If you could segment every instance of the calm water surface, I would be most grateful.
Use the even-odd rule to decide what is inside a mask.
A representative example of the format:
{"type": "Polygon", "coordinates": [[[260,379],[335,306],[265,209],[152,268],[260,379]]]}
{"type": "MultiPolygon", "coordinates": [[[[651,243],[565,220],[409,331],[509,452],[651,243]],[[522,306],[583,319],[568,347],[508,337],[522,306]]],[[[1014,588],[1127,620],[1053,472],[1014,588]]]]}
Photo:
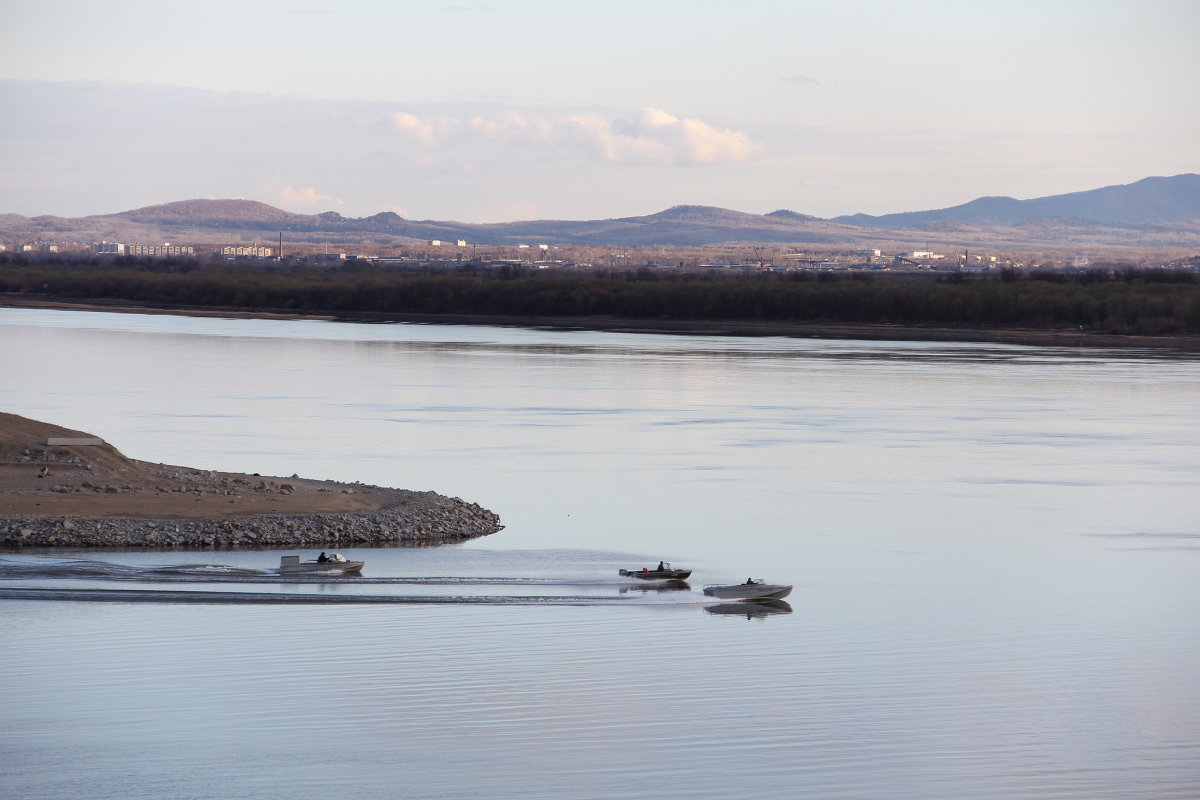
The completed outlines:
{"type": "Polygon", "coordinates": [[[0,552],[0,681],[8,690],[0,721],[0,795],[27,798],[189,798],[730,797],[752,791],[797,798],[1194,798],[1200,793],[1200,361],[1162,352],[907,343],[657,336],[487,328],[205,319],[0,309],[0,408],[103,436],[132,457],[171,464],[429,489],[469,499],[499,512],[508,528],[495,536],[448,548],[347,550],[368,563],[361,580],[281,581],[270,573],[280,552],[0,552]],[[705,601],[701,586],[753,576],[796,585],[787,605],[750,611],[705,601]],[[688,589],[641,592],[615,573],[664,559],[696,569],[688,589]],[[303,598],[305,603],[259,605],[246,597],[303,598]]]}

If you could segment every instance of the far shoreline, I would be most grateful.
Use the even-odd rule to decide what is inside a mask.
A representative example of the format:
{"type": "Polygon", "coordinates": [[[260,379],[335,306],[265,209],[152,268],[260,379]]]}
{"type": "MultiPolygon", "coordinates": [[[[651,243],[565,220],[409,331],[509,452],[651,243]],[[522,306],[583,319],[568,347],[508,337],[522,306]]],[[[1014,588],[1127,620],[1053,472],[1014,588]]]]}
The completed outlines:
{"type": "Polygon", "coordinates": [[[1200,335],[1158,336],[1029,329],[962,328],[886,324],[827,324],[718,320],[631,319],[608,317],[527,317],[483,315],[358,312],[345,313],[297,312],[267,309],[250,310],[227,307],[176,306],[119,301],[60,298],[28,293],[0,293],[0,307],[54,310],[246,319],[493,326],[548,330],[574,330],[675,335],[810,338],[837,340],[910,341],[957,343],[983,343],[1051,347],[1142,348],[1200,351],[1200,335]]]}

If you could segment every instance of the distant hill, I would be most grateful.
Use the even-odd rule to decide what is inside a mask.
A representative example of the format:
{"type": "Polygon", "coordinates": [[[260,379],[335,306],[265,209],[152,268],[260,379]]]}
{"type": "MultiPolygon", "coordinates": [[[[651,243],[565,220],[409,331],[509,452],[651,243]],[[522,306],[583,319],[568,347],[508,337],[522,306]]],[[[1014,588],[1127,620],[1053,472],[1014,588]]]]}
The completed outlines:
{"type": "Polygon", "coordinates": [[[354,219],[335,212],[297,215],[257,201],[238,199],[193,199],[112,214],[73,218],[0,214],[0,243],[114,241],[132,243],[172,242],[202,245],[255,241],[270,243],[282,234],[286,243],[322,243],[367,250],[372,246],[395,247],[432,240],[487,245],[541,244],[628,247],[688,247],[725,244],[778,244],[825,247],[878,247],[894,249],[977,248],[1020,250],[1056,248],[1200,248],[1200,174],[1147,178],[1132,184],[1029,200],[987,196],[953,208],[875,216],[859,214],[827,220],[783,209],[760,215],[707,206],[679,205],[650,215],[586,221],[542,220],[487,224],[407,219],[389,211],[354,219]]]}
{"type": "Polygon", "coordinates": [[[152,206],[110,215],[117,218],[133,222],[160,225],[188,225],[200,227],[219,227],[236,228],[240,226],[259,227],[266,225],[277,226],[306,215],[292,214],[261,202],[240,199],[226,200],[195,199],[152,206]]]}
{"type": "Polygon", "coordinates": [[[1008,197],[982,197],[958,206],[937,210],[897,213],[875,216],[860,214],[836,217],[833,222],[865,227],[894,230],[912,228],[938,222],[962,222],[991,226],[1011,226],[1039,219],[1066,218],[1104,224],[1131,225],[1188,222],[1200,219],[1200,174],[1189,173],[1168,177],[1149,177],[1131,184],[1110,186],[1092,190],[1025,200],[1008,197]]]}
{"type": "Polygon", "coordinates": [[[802,214],[786,209],[780,209],[769,213],[764,216],[799,221],[811,221],[819,219],[818,217],[802,214]]]}
{"type": "Polygon", "coordinates": [[[760,215],[704,206],[677,206],[651,215],[587,221],[545,220],[484,224],[426,220],[410,220],[388,211],[362,218],[346,217],[334,211],[312,215],[291,213],[257,201],[237,199],[191,199],[111,214],[69,219],[46,216],[28,218],[17,215],[0,215],[0,239],[25,240],[71,237],[113,241],[196,240],[207,241],[256,239],[269,242],[282,232],[285,240],[351,242],[455,241],[461,239],[475,244],[508,245],[539,243],[626,246],[699,246],[730,242],[837,242],[864,235],[866,231],[790,212],[760,215]]]}

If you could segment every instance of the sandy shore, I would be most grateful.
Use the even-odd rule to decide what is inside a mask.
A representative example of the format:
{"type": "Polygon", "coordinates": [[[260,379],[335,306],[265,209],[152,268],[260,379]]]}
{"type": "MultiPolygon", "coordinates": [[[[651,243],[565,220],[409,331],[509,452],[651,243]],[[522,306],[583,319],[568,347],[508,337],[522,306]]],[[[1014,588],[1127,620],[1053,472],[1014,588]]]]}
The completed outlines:
{"type": "Polygon", "coordinates": [[[281,544],[437,542],[458,541],[495,532],[502,528],[496,515],[474,504],[432,493],[316,480],[227,473],[133,460],[94,435],[0,412],[0,544],[23,545],[46,544],[84,546],[281,544]]]}
{"type": "Polygon", "coordinates": [[[266,310],[151,306],[122,301],[73,300],[26,294],[0,293],[0,307],[11,307],[231,318],[288,319],[506,326],[553,330],[591,330],[685,335],[778,336],[802,338],[851,339],[902,341],[970,342],[1048,346],[1123,348],[1161,348],[1200,351],[1200,336],[1143,336],[1080,332],[1076,330],[1001,329],[907,326],[886,324],[826,325],[774,322],[706,320],[643,320],[606,317],[523,317],[439,314],[386,314],[365,312],[349,314],[303,314],[266,310]]]}

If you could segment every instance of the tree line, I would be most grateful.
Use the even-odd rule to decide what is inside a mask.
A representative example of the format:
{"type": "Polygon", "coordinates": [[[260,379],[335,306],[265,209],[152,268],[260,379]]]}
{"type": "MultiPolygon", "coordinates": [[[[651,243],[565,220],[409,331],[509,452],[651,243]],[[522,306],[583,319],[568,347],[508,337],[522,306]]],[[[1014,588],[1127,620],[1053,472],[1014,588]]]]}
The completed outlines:
{"type": "Polygon", "coordinates": [[[381,272],[361,263],[333,272],[198,267],[186,260],[148,259],[143,262],[28,264],[11,257],[0,258],[0,291],[85,300],[127,301],[147,305],[338,314],[454,314],[530,318],[559,317],[604,317],[690,321],[744,321],[819,324],[871,324],[928,325],[974,328],[1083,329],[1094,332],[1157,335],[1200,333],[1200,279],[1195,272],[1127,269],[1063,273],[1026,273],[1012,269],[995,274],[882,274],[878,273],[689,271],[656,269],[571,271],[530,269],[516,266],[491,269],[460,267],[381,272]]]}

